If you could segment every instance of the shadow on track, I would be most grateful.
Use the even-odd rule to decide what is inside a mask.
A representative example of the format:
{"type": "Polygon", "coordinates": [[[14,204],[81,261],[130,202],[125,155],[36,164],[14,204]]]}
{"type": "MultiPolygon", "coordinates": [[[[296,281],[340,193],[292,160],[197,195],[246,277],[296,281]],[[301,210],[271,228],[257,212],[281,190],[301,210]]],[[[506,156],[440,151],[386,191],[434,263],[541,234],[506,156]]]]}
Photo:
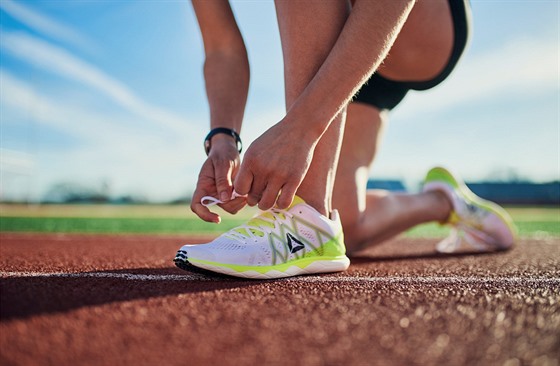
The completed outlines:
{"type": "MultiPolygon", "coordinates": [[[[274,280],[260,281],[242,279],[214,274],[190,272],[171,267],[167,268],[146,268],[124,269],[78,273],[11,276],[0,279],[0,323],[11,319],[24,318],[49,313],[64,312],[84,307],[180,294],[190,294],[256,286],[266,282],[274,282],[274,280]]],[[[497,253],[477,253],[469,252],[449,254],[439,254],[433,252],[397,254],[365,253],[351,256],[352,265],[361,265],[369,263],[379,263],[417,260],[458,258],[470,256],[489,256],[497,253]]]]}
{"type": "Polygon", "coordinates": [[[63,312],[83,307],[101,305],[109,303],[151,298],[177,294],[184,294],[216,291],[220,290],[253,286],[259,282],[222,276],[205,276],[171,268],[146,268],[63,274],[10,277],[0,279],[0,322],[16,318],[24,318],[47,313],[63,312]]]}

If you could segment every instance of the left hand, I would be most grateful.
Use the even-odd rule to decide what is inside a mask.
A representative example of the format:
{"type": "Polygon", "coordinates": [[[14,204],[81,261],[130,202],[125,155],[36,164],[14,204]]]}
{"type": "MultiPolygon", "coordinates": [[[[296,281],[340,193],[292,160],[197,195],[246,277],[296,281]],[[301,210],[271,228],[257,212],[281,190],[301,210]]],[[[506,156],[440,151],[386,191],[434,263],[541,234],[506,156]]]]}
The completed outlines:
{"type": "Polygon", "coordinates": [[[232,183],[232,179],[235,175],[239,166],[240,160],[236,145],[230,137],[223,135],[218,135],[214,137],[212,147],[208,158],[203,165],[199,174],[197,185],[192,197],[191,210],[205,221],[219,223],[220,219],[219,215],[211,211],[201,203],[201,199],[205,196],[211,196],[219,199],[225,203],[218,205],[226,211],[233,214],[237,212],[246,205],[244,196],[231,199],[233,191],[232,183]]]}

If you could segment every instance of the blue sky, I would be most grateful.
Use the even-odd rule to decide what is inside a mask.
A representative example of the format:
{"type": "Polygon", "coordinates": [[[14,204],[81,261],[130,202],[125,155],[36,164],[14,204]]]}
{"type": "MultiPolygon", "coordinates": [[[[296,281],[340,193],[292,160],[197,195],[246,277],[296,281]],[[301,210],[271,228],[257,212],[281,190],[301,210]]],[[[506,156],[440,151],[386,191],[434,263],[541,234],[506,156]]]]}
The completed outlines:
{"type": "MultiPolygon", "coordinates": [[[[208,111],[202,74],[203,48],[190,1],[24,1],[0,0],[0,148],[1,198],[39,199],[56,182],[73,182],[96,188],[107,183],[111,195],[133,194],[157,201],[188,195],[194,188],[199,168],[205,158],[202,141],[208,130],[208,111]]],[[[426,172],[434,164],[443,164],[461,173],[466,180],[524,178],[542,182],[560,178],[559,77],[559,2],[532,0],[472,0],[474,30],[468,51],[454,74],[436,89],[420,93],[410,93],[392,115],[378,159],[371,172],[371,177],[403,179],[413,191],[426,172]]],[[[273,1],[231,1],[248,48],[252,77],[242,137],[246,146],[268,128],[281,119],[284,113],[282,60],[273,1]]]]}

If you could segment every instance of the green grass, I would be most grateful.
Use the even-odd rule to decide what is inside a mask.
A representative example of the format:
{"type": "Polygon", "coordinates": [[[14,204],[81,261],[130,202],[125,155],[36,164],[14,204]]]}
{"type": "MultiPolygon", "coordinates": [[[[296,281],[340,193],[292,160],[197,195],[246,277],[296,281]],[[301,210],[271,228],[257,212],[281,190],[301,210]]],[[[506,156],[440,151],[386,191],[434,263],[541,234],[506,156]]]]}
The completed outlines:
{"type": "Polygon", "coordinates": [[[32,232],[55,233],[126,233],[149,234],[218,234],[246,222],[254,213],[254,209],[243,210],[241,214],[232,216],[219,209],[217,210],[223,219],[221,224],[208,223],[201,220],[184,205],[31,205],[0,205],[0,232],[32,232]]]}
{"type": "MultiPolygon", "coordinates": [[[[204,222],[196,217],[186,206],[170,205],[120,206],[98,205],[50,205],[36,206],[14,205],[0,205],[0,232],[80,233],[127,233],[150,234],[218,234],[243,223],[255,213],[254,209],[243,210],[241,214],[234,216],[221,212],[223,222],[218,225],[204,222]]],[[[525,207],[512,207],[507,209],[516,223],[520,236],[551,236],[560,237],[560,208],[525,207]]],[[[408,237],[444,237],[450,230],[445,227],[432,223],[418,226],[407,232],[408,237]]]]}
{"type": "Polygon", "coordinates": [[[76,218],[44,217],[0,217],[0,232],[25,232],[66,233],[129,233],[146,234],[150,233],[161,234],[202,234],[217,233],[224,232],[247,221],[240,219],[229,219],[218,225],[205,222],[199,219],[191,218],[177,219],[179,218],[90,218],[80,217],[76,218]]]}
{"type": "MultiPolygon", "coordinates": [[[[551,236],[560,237],[560,222],[540,221],[516,221],[516,225],[519,237],[546,236],[551,236]]],[[[436,238],[447,236],[449,232],[449,228],[435,223],[426,224],[420,225],[408,231],[406,235],[413,237],[436,238]]]]}

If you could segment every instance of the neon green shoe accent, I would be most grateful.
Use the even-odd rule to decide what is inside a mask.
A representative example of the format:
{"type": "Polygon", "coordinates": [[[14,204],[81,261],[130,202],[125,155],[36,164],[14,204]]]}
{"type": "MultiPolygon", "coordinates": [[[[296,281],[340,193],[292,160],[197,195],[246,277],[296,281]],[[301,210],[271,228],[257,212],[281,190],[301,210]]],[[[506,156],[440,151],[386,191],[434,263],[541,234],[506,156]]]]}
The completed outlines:
{"type": "MultiPolygon", "coordinates": [[[[467,204],[477,206],[496,215],[511,231],[515,237],[517,233],[517,229],[513,221],[507,211],[497,204],[493,202],[483,199],[474,194],[466,185],[463,181],[458,179],[450,172],[446,169],[441,167],[435,167],[428,172],[425,180],[425,184],[433,182],[442,182],[448,185],[454,189],[458,196],[462,198],[467,204]]],[[[452,211],[446,221],[445,221],[440,224],[446,224],[455,225],[463,220],[455,211],[452,211]]],[[[480,230],[479,224],[474,222],[469,222],[468,224],[480,230]]]]}
{"type": "Polygon", "coordinates": [[[460,189],[459,184],[453,175],[447,170],[441,167],[435,167],[428,172],[424,184],[435,181],[442,181],[455,189],[460,189]]]}
{"type": "Polygon", "coordinates": [[[262,274],[272,271],[284,272],[294,265],[302,269],[318,261],[330,261],[343,260],[347,259],[344,253],[345,250],[340,249],[345,247],[341,243],[341,235],[338,236],[326,242],[320,247],[312,251],[306,253],[303,257],[294,259],[280,264],[264,266],[251,266],[241,265],[222,263],[192,258],[187,259],[193,264],[205,264],[218,267],[229,268],[239,273],[243,272],[252,271],[262,274]]]}
{"type": "MultiPolygon", "coordinates": [[[[249,229],[255,235],[262,237],[266,234],[260,230],[255,228],[259,226],[264,226],[274,228],[274,224],[270,221],[262,220],[261,217],[265,217],[269,219],[274,219],[273,215],[265,211],[259,215],[252,218],[246,223],[246,227],[247,226],[253,227],[249,229]]],[[[292,204],[285,210],[288,210],[294,206],[301,203],[306,203],[303,199],[296,195],[294,198],[292,204]]],[[[243,235],[248,235],[246,228],[240,228],[235,230],[243,235]]]]}
{"type": "Polygon", "coordinates": [[[460,222],[461,220],[461,219],[454,210],[449,215],[446,221],[440,222],[440,225],[448,225],[446,224],[454,225],[460,222]]]}
{"type": "MultiPolygon", "coordinates": [[[[281,225],[278,232],[271,232],[269,238],[269,245],[272,255],[272,262],[273,264],[286,262],[291,253],[285,239],[287,234],[295,235],[297,239],[308,247],[314,249],[303,254],[303,256],[316,255],[329,255],[333,256],[344,255],[346,251],[344,243],[344,236],[342,232],[333,240],[329,233],[317,226],[307,221],[296,216],[292,216],[289,225],[281,225]],[[324,243],[318,246],[307,238],[298,234],[298,227],[305,227],[314,232],[316,238],[323,238],[327,239],[324,243]],[[277,246],[275,241],[283,243],[283,245],[277,246]]],[[[296,258],[301,258],[297,253],[296,258]]]]}
{"type": "Polygon", "coordinates": [[[344,257],[346,250],[343,239],[343,235],[342,233],[335,238],[334,238],[326,242],[321,246],[311,251],[304,253],[303,257],[306,258],[321,257],[319,258],[332,257],[344,257]]]}
{"type": "MultiPolygon", "coordinates": [[[[442,182],[450,186],[456,191],[460,191],[460,185],[455,178],[449,171],[444,168],[440,167],[435,167],[430,170],[427,174],[425,179],[424,184],[425,185],[432,182],[442,182]]],[[[453,209],[448,217],[444,220],[439,222],[440,226],[450,225],[454,225],[458,223],[461,219],[453,209]]]]}

